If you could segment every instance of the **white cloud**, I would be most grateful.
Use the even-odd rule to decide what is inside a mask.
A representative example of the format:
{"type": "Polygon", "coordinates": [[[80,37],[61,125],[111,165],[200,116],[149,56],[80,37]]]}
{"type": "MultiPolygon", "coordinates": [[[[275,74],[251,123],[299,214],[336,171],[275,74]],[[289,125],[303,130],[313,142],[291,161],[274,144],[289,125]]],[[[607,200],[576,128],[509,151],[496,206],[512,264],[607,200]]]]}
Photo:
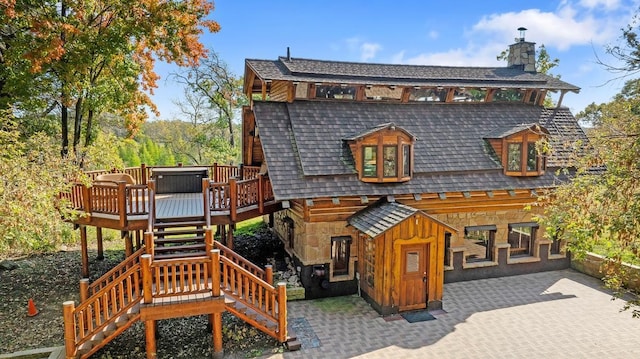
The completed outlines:
{"type": "Polygon", "coordinates": [[[377,52],[382,49],[382,45],[375,43],[362,43],[360,46],[361,56],[360,54],[361,61],[365,62],[372,59],[376,56],[377,52]]]}
{"type": "Polygon", "coordinates": [[[579,4],[584,7],[587,8],[591,9],[596,8],[604,8],[608,10],[612,10],[617,9],[620,5],[620,1],[618,0],[580,0],[579,4]]]}

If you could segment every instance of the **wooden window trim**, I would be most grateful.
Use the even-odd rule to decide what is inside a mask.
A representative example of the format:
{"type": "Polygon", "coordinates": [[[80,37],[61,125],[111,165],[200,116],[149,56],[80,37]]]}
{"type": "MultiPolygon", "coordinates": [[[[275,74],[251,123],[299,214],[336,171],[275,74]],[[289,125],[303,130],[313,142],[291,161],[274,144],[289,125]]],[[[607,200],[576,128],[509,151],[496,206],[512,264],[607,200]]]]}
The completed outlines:
{"type": "Polygon", "coordinates": [[[529,133],[524,132],[522,135],[522,140],[514,140],[507,138],[503,138],[502,149],[502,163],[505,175],[512,176],[520,176],[524,177],[529,176],[540,176],[544,174],[546,169],[546,160],[544,156],[536,153],[536,169],[532,171],[528,170],[527,166],[528,154],[528,148],[529,144],[535,144],[537,140],[531,137],[529,133]],[[509,169],[509,144],[520,144],[520,171],[513,171],[509,169]]]}

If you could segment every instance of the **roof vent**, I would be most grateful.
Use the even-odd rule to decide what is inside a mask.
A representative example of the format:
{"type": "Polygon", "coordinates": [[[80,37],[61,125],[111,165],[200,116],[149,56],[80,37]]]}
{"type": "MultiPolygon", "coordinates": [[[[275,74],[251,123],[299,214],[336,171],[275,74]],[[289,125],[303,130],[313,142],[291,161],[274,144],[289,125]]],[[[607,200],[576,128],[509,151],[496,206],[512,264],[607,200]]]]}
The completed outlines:
{"type": "Polygon", "coordinates": [[[287,47],[287,61],[291,61],[290,49],[291,48],[287,47]]]}

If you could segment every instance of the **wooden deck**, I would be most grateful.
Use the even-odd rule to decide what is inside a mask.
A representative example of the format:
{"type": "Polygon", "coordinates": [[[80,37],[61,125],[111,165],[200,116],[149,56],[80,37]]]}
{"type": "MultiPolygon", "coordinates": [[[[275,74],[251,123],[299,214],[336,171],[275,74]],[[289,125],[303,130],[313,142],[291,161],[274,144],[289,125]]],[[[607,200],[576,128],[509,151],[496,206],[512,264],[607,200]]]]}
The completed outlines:
{"type": "Polygon", "coordinates": [[[161,220],[165,220],[181,218],[201,217],[205,215],[204,210],[203,197],[203,193],[173,193],[169,194],[160,194],[156,195],[156,219],[161,220]]]}

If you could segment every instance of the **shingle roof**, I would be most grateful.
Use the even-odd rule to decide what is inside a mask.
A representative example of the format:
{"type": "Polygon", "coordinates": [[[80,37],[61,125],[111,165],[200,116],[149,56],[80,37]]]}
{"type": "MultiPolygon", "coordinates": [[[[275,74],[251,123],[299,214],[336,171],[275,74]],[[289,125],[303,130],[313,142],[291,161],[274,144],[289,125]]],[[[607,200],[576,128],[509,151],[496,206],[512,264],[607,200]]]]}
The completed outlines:
{"type": "MultiPolygon", "coordinates": [[[[364,131],[344,137],[343,140],[352,141],[356,140],[384,129],[395,129],[396,124],[392,122],[388,123],[381,124],[372,128],[366,129],[364,131]]],[[[397,129],[404,132],[408,135],[413,139],[415,139],[415,136],[402,128],[397,129]]]]}
{"type": "Polygon", "coordinates": [[[490,139],[499,139],[527,130],[529,130],[534,128],[539,124],[535,123],[531,123],[527,124],[523,124],[512,126],[497,128],[489,132],[483,136],[483,138],[490,139]]]}
{"type": "Polygon", "coordinates": [[[414,208],[394,202],[379,201],[355,213],[347,219],[348,224],[354,227],[372,238],[374,238],[390,229],[420,211],[414,208]]]}
{"type": "MultiPolygon", "coordinates": [[[[491,155],[483,137],[494,129],[517,126],[523,123],[538,123],[549,130],[553,144],[561,145],[587,139],[568,109],[549,109],[518,103],[447,104],[427,103],[412,104],[326,101],[296,101],[292,103],[261,102],[255,101],[254,110],[275,196],[279,200],[347,195],[384,195],[395,194],[553,187],[559,180],[551,170],[541,177],[510,177],[502,174],[502,167],[491,155]],[[414,174],[410,181],[403,183],[372,184],[359,181],[351,157],[342,139],[391,121],[418,137],[414,147],[414,174]]],[[[555,157],[548,160],[548,167],[561,166],[569,156],[569,151],[560,151],[555,157]]]]}
{"type": "Polygon", "coordinates": [[[558,90],[580,91],[578,87],[544,74],[526,72],[519,67],[460,67],[363,63],[293,58],[289,59],[281,57],[276,60],[268,60],[246,59],[246,65],[252,69],[262,80],[282,80],[308,82],[330,82],[352,84],[391,85],[406,86],[442,86],[471,87],[476,86],[514,88],[534,88],[558,90]]]}

